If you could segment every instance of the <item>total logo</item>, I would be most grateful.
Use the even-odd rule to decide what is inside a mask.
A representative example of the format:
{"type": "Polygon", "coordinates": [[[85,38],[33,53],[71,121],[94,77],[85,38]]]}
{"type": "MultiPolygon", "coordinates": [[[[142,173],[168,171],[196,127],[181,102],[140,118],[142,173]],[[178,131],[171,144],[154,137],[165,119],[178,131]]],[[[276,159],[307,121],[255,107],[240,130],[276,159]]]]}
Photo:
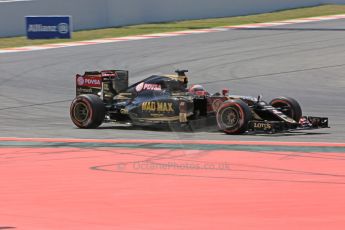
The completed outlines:
{"type": "Polygon", "coordinates": [[[100,78],[96,77],[85,77],[79,76],[77,79],[77,85],[80,86],[95,87],[99,87],[101,86],[101,82],[100,78]]]}
{"type": "Polygon", "coordinates": [[[143,90],[153,90],[158,91],[162,90],[161,85],[159,84],[150,84],[142,82],[143,83],[138,84],[136,87],[136,91],[139,92],[143,90]]]}

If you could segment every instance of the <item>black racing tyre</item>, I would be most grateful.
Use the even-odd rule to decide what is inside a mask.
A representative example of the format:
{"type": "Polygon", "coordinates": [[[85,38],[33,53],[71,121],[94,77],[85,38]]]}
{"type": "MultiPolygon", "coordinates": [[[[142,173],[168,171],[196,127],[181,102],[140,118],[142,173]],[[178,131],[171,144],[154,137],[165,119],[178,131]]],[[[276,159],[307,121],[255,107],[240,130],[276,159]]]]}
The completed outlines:
{"type": "Polygon", "coordinates": [[[86,94],[84,95],[80,95],[73,100],[70,107],[70,116],[72,121],[77,127],[89,129],[96,128],[102,124],[104,120],[105,116],[105,107],[103,102],[98,96],[90,94],[86,94]]]}
{"type": "Polygon", "coordinates": [[[246,103],[241,100],[237,99],[239,100],[230,100],[223,102],[223,103],[219,108],[216,116],[218,127],[221,131],[223,131],[228,134],[239,134],[243,133],[247,130],[248,126],[248,122],[252,119],[252,115],[251,111],[249,107],[246,103]]]}
{"type": "Polygon", "coordinates": [[[270,105],[276,108],[282,112],[282,113],[298,122],[302,116],[302,110],[299,104],[295,99],[288,97],[280,97],[273,99],[270,103],[270,105]]]}

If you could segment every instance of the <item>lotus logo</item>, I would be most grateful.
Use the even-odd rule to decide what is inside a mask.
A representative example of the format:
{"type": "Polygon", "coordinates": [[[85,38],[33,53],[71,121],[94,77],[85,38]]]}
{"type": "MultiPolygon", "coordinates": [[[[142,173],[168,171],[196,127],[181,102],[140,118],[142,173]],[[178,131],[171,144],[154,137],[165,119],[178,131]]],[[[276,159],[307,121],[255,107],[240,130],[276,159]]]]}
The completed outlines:
{"type": "Polygon", "coordinates": [[[69,31],[69,25],[66,23],[59,23],[58,26],[58,32],[62,34],[67,34],[69,31]]]}

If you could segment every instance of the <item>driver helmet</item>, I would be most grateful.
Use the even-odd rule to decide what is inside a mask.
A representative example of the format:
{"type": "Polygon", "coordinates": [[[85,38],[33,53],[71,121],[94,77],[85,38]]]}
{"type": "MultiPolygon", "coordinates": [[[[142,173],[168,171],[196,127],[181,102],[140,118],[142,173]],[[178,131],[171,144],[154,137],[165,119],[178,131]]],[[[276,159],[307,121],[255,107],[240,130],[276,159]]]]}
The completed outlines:
{"type": "Polygon", "coordinates": [[[209,94],[202,85],[193,85],[189,88],[189,92],[192,94],[201,96],[208,95],[209,95],[209,94]]]}

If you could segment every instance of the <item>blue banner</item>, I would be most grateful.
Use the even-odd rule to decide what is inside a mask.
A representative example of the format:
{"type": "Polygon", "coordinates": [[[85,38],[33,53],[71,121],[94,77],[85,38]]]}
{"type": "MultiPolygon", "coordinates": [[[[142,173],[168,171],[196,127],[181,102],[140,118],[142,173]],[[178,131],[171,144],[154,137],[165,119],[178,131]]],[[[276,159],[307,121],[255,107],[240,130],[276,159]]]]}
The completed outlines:
{"type": "Polygon", "coordinates": [[[53,39],[58,38],[67,39],[71,38],[72,31],[71,20],[71,16],[26,16],[26,30],[28,39],[53,39]]]}

